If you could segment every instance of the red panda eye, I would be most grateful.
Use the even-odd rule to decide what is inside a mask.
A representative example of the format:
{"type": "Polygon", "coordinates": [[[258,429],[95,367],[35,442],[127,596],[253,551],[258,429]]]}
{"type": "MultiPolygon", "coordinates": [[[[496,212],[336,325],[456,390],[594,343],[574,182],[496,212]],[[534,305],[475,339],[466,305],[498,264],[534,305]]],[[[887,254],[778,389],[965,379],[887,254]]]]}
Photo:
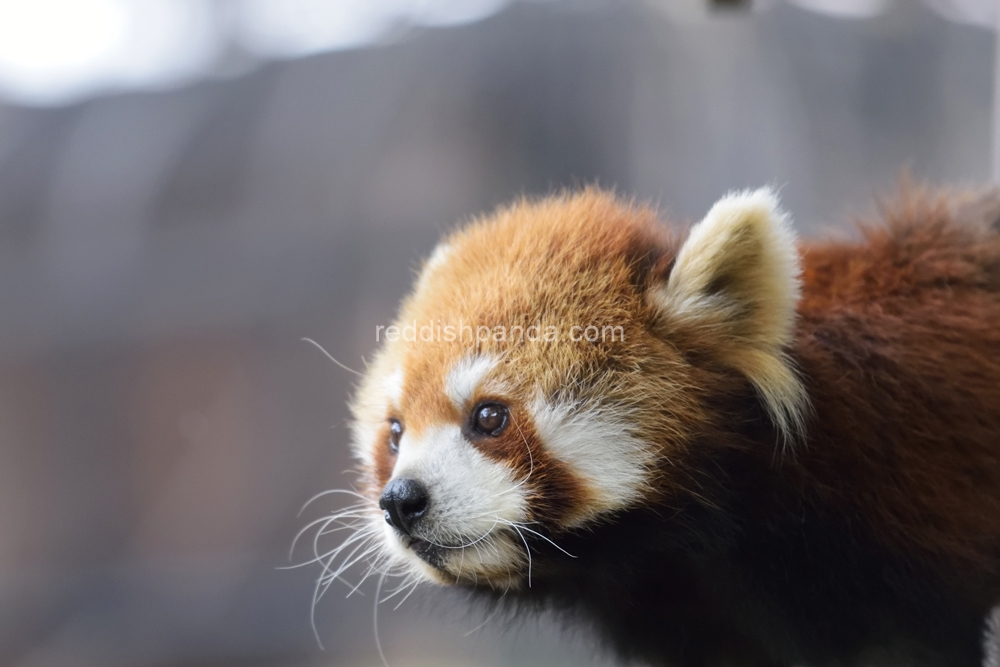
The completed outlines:
{"type": "Polygon", "coordinates": [[[390,426],[389,445],[390,449],[393,453],[397,453],[399,449],[399,445],[402,433],[403,433],[403,428],[400,422],[395,419],[390,419],[390,426]]]}
{"type": "Polygon", "coordinates": [[[507,426],[508,420],[508,407],[497,403],[489,403],[487,404],[482,404],[476,407],[473,414],[473,429],[480,435],[492,437],[499,436],[507,426]]]}

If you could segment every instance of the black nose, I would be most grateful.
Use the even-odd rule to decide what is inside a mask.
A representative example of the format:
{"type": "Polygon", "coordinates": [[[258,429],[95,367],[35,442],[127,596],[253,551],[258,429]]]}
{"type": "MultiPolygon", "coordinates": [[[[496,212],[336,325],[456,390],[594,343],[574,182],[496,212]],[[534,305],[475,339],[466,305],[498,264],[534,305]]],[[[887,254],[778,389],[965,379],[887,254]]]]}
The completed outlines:
{"type": "Polygon", "coordinates": [[[419,482],[413,479],[402,478],[390,481],[384,489],[379,501],[379,507],[385,511],[385,518],[388,523],[405,534],[409,535],[413,525],[424,513],[427,507],[429,498],[426,488],[419,482]]]}

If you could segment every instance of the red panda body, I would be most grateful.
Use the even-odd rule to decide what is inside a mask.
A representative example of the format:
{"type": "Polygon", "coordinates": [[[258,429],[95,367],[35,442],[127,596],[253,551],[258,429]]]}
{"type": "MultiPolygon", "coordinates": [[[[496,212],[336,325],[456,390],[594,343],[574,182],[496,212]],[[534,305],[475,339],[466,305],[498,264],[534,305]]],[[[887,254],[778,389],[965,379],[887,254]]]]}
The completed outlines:
{"type": "Polygon", "coordinates": [[[354,405],[356,453],[364,467],[365,535],[379,550],[376,565],[441,583],[472,587],[500,603],[559,609],[594,628],[622,657],[654,665],[981,665],[982,633],[990,607],[1000,602],[1000,231],[1000,207],[959,208],[954,201],[913,196],[854,241],[797,245],[773,195],[763,190],[724,198],[685,238],[660,225],[651,212],[590,191],[516,205],[451,236],[429,261],[399,317],[399,328],[430,324],[430,335],[390,338],[368,371],[354,405]],[[447,326],[460,327],[458,340],[448,339],[447,326]]]}

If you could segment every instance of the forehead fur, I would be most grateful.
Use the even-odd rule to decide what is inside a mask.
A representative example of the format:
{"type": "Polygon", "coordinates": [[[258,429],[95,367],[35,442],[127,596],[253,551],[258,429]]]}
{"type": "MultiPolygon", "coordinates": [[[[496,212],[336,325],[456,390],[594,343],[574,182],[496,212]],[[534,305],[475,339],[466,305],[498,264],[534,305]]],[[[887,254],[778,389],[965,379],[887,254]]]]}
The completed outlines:
{"type": "MultiPolygon", "coordinates": [[[[434,321],[458,326],[485,327],[539,326],[542,331],[554,325],[564,337],[570,326],[623,327],[624,341],[639,342],[644,339],[641,323],[650,316],[642,297],[643,283],[657,264],[665,266],[673,255],[673,243],[650,209],[617,200],[612,194],[592,189],[537,201],[523,200],[491,216],[476,221],[446,240],[447,260],[429,262],[415,292],[404,302],[399,319],[401,323],[434,321]]],[[[417,376],[447,366],[449,361],[475,352],[517,356],[520,361],[543,348],[553,370],[567,363],[585,363],[588,356],[602,353],[595,345],[511,345],[510,341],[478,340],[470,344],[469,337],[450,343],[400,342],[398,352],[405,353],[405,348],[419,349],[417,376]],[[574,359],[559,359],[560,348],[574,359]]]]}
{"type": "Polygon", "coordinates": [[[590,189],[537,201],[522,200],[453,234],[441,247],[447,248],[447,260],[430,260],[421,286],[404,305],[403,317],[434,311],[465,314],[487,324],[504,316],[552,308],[552,316],[563,317],[580,312],[596,315],[616,306],[608,295],[618,294],[655,260],[661,248],[668,245],[665,230],[658,224],[653,210],[617,200],[612,194],[590,189]],[[570,291],[577,296],[567,301],[570,291]]]}

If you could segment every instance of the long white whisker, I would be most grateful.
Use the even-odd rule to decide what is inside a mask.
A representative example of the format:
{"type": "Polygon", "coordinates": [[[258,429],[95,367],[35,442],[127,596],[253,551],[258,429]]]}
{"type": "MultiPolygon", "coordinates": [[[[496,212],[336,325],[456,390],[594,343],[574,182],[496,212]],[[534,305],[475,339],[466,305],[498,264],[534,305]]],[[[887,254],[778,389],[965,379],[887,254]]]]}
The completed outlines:
{"type": "Polygon", "coordinates": [[[530,549],[526,540],[521,532],[519,527],[516,524],[510,523],[521,539],[525,547],[528,564],[528,574],[527,579],[528,587],[531,588],[532,559],[530,549]]]}
{"type": "Polygon", "coordinates": [[[419,579],[415,579],[409,590],[406,594],[397,604],[394,608],[394,610],[398,610],[402,605],[413,593],[418,587],[420,582],[419,579]]]}
{"type": "MultiPolygon", "coordinates": [[[[368,568],[357,583],[348,593],[345,597],[349,597],[359,590],[361,586],[375,569],[374,563],[370,563],[368,568]]],[[[367,557],[370,555],[377,552],[382,548],[379,544],[373,544],[357,561],[367,557]]]]}
{"type": "Polygon", "coordinates": [[[315,525],[322,524],[322,527],[318,530],[313,542],[313,547],[314,555],[318,556],[317,540],[323,535],[331,533],[346,528],[359,528],[359,524],[343,524],[339,527],[328,531],[327,528],[331,523],[340,522],[345,518],[356,519],[367,519],[371,515],[349,515],[345,513],[338,513],[333,515],[328,516],[317,519],[311,522],[298,532],[293,539],[289,554],[289,561],[293,558],[295,548],[299,540],[305,532],[315,525]]]}
{"type": "Polygon", "coordinates": [[[329,359],[334,363],[341,368],[357,375],[363,378],[363,373],[357,371],[347,366],[340,362],[335,358],[324,348],[317,342],[309,338],[302,338],[301,341],[309,343],[313,345],[318,349],[329,359]]]}
{"type": "Polygon", "coordinates": [[[383,603],[392,598],[398,595],[408,588],[412,584],[413,579],[411,574],[407,574],[403,576],[403,580],[385,596],[379,602],[383,603]]]}
{"type": "Polygon", "coordinates": [[[522,430],[517,422],[511,413],[511,419],[518,431],[524,444],[529,457],[529,470],[526,476],[520,481],[512,487],[496,495],[498,496],[515,491],[528,482],[532,475],[534,470],[533,457],[530,446],[522,430]]]}
{"type": "Polygon", "coordinates": [[[327,579],[331,581],[337,578],[343,573],[370,553],[372,553],[379,548],[377,544],[372,544],[373,536],[369,536],[365,539],[360,541],[342,562],[335,571],[327,575],[327,579]],[[360,550],[360,555],[356,556],[360,550]]]}
{"type": "Polygon", "coordinates": [[[463,549],[472,546],[488,537],[499,521],[501,521],[494,511],[493,513],[496,519],[489,529],[482,535],[470,542],[459,545],[449,545],[439,544],[425,538],[422,539],[432,545],[440,548],[449,549],[463,549]]]}
{"type": "MultiPolygon", "coordinates": [[[[516,527],[524,530],[544,540],[571,558],[578,558],[564,549],[547,537],[540,533],[529,528],[522,523],[517,523],[516,527]]],[[[501,522],[514,527],[516,523],[500,519],[501,522]]]]}
{"type": "Polygon", "coordinates": [[[318,578],[314,589],[311,607],[310,610],[310,622],[313,633],[320,650],[325,650],[316,623],[315,613],[317,604],[319,597],[322,584],[322,577],[318,578]]]}
{"type": "Polygon", "coordinates": [[[462,550],[461,555],[460,562],[458,566],[456,575],[455,579],[455,583],[458,584],[461,580],[461,575],[464,564],[466,550],[462,550]]]}
{"type": "MultiPolygon", "coordinates": [[[[351,590],[345,597],[350,597],[356,593],[360,595],[365,595],[358,590],[362,585],[374,571],[373,569],[369,568],[351,590]]],[[[378,547],[374,547],[363,554],[361,558],[358,559],[366,558],[371,555],[374,549],[378,547]]],[[[352,566],[355,563],[351,563],[352,566]]]]}
{"type": "Polygon", "coordinates": [[[351,495],[356,497],[363,501],[359,506],[370,505],[376,504],[370,499],[361,494],[355,490],[341,489],[330,489],[316,494],[308,500],[299,511],[298,516],[301,516],[302,512],[310,506],[313,502],[322,497],[333,494],[342,494],[351,495]]]}
{"type": "Polygon", "coordinates": [[[389,667],[380,641],[378,629],[378,605],[382,586],[386,575],[382,574],[379,579],[376,588],[376,592],[374,598],[373,617],[374,633],[377,651],[384,667],[389,667]]]}
{"type": "Polygon", "coordinates": [[[357,517],[355,523],[343,523],[333,528],[323,528],[320,533],[323,536],[346,530],[359,530],[364,528],[367,522],[368,517],[357,517]]]}
{"type": "Polygon", "coordinates": [[[369,544],[371,537],[361,541],[348,555],[340,566],[333,572],[324,574],[323,578],[327,580],[326,588],[345,571],[366,556],[368,551],[376,548],[369,544]],[[362,554],[355,559],[355,555],[362,550],[362,554]]]}
{"type": "Polygon", "coordinates": [[[288,566],[282,569],[293,569],[318,562],[331,561],[344,549],[354,543],[366,537],[368,533],[362,530],[358,530],[355,534],[352,535],[337,547],[332,550],[322,554],[318,554],[318,547],[314,547],[315,557],[308,561],[298,564],[292,566],[288,566]]]}
{"type": "Polygon", "coordinates": [[[365,534],[358,532],[334,549],[325,553],[321,554],[316,553],[315,557],[309,560],[286,566],[279,566],[275,569],[282,570],[290,570],[297,569],[317,563],[321,563],[325,561],[329,561],[337,556],[341,550],[365,536],[365,534]]]}
{"type": "Polygon", "coordinates": [[[294,536],[289,552],[289,560],[292,560],[297,542],[306,531],[313,526],[322,523],[324,527],[334,520],[330,517],[324,517],[309,523],[294,536]]]}

